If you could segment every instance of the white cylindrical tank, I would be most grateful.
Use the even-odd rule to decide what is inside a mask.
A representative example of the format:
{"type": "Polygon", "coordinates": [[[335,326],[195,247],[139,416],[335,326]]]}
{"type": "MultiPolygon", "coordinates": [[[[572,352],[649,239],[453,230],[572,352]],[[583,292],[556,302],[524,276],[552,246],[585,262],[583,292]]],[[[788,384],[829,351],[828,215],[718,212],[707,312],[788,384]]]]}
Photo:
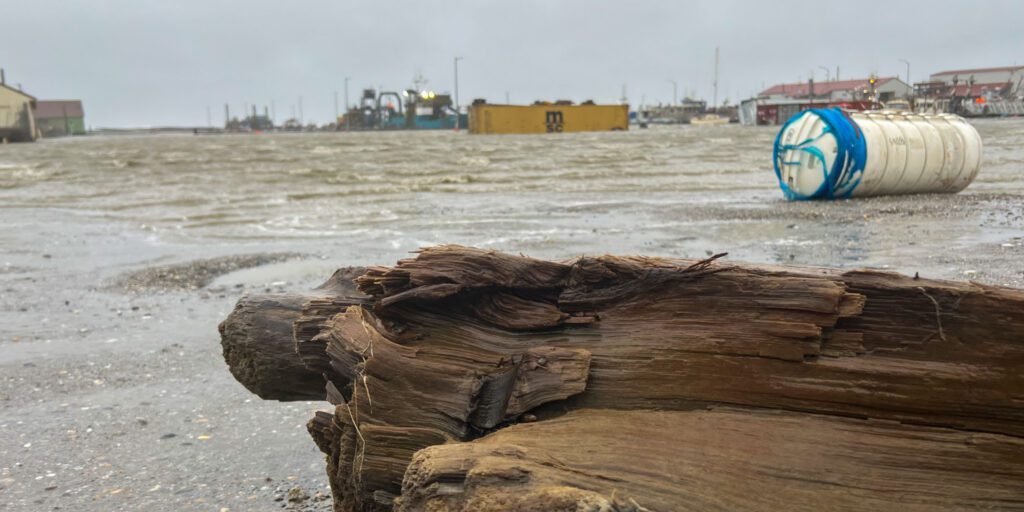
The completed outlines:
{"type": "Polygon", "coordinates": [[[807,110],[796,115],[785,124],[776,139],[774,151],[774,167],[781,188],[788,199],[827,199],[894,194],[925,193],[955,193],[968,186],[980,170],[982,144],[978,131],[961,117],[947,114],[927,115],[893,111],[847,112],[832,108],[807,110]]]}

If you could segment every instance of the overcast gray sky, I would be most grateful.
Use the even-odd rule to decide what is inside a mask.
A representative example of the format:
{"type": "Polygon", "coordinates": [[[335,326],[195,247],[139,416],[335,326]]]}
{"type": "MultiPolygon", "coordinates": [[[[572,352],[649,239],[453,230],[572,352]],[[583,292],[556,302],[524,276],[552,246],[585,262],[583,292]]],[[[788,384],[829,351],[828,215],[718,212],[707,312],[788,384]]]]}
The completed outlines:
{"type": "Polygon", "coordinates": [[[625,83],[631,104],[672,100],[672,81],[702,98],[711,99],[714,47],[721,47],[720,98],[747,97],[773,82],[826,78],[822,65],[846,78],[907,73],[899,58],[911,61],[914,81],[940,70],[1024,64],[1024,1],[745,1],[506,1],[432,1],[350,2],[337,1],[107,0],[0,0],[0,63],[11,82],[42,99],[81,98],[84,102],[87,124],[93,127],[205,125],[208,105],[215,125],[222,124],[225,101],[238,113],[244,104],[275,105],[278,121],[286,118],[301,95],[305,119],[323,123],[332,119],[334,91],[342,92],[344,76],[351,76],[350,97],[354,103],[361,87],[405,88],[418,70],[429,80],[428,88],[448,92],[453,86],[452,56],[466,57],[460,64],[460,100],[464,104],[479,96],[500,103],[508,92],[513,103],[547,99],[618,101],[625,83]]]}

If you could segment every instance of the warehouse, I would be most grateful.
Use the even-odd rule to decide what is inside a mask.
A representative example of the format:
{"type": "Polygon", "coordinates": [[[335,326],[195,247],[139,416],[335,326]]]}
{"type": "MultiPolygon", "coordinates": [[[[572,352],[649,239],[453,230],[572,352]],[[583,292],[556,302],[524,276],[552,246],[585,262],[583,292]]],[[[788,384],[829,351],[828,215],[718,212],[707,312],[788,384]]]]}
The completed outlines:
{"type": "Polygon", "coordinates": [[[838,107],[850,110],[868,110],[878,108],[887,103],[907,98],[912,92],[912,87],[896,77],[881,77],[846,80],[840,80],[821,82],[802,82],[778,84],[766,89],[753,98],[741,102],[739,110],[740,123],[745,124],[774,125],[783,123],[798,112],[812,108],[838,107]]]}
{"type": "Polygon", "coordinates": [[[915,111],[929,113],[949,112],[967,116],[991,116],[1024,115],[1024,66],[1007,66],[1003,67],[968,69],[945,71],[931,75],[929,81],[915,84],[915,111]]]}
{"type": "Polygon", "coordinates": [[[39,133],[44,137],[52,137],[70,135],[82,135],[86,133],[84,118],[84,111],[80,100],[38,100],[34,112],[35,120],[39,133]]]}
{"type": "Polygon", "coordinates": [[[1024,79],[1024,66],[1007,66],[1001,67],[955,70],[935,73],[930,76],[930,82],[940,82],[950,85],[966,84],[970,83],[976,85],[993,85],[1004,86],[1008,84],[1014,89],[1020,89],[1024,79]]]}
{"type": "Polygon", "coordinates": [[[36,103],[36,99],[18,89],[6,85],[2,69],[0,71],[0,142],[30,142],[36,140],[37,132],[33,114],[33,109],[36,103]]]}
{"type": "Polygon", "coordinates": [[[808,82],[788,83],[775,85],[761,92],[757,97],[772,100],[801,99],[811,99],[829,102],[871,100],[885,102],[895,99],[905,99],[912,91],[912,87],[896,77],[880,77],[822,82],[808,82]]]}

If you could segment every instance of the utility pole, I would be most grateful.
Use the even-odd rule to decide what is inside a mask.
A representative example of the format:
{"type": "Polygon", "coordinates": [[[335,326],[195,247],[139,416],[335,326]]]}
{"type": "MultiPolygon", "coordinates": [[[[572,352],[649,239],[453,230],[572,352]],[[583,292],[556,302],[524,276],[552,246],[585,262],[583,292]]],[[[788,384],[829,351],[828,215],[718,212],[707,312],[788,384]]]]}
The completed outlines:
{"type": "Polygon", "coordinates": [[[899,62],[906,64],[906,73],[907,81],[906,79],[907,84],[911,86],[913,85],[911,81],[910,68],[911,65],[909,61],[905,59],[899,59],[898,58],[899,62]]]}
{"type": "Polygon", "coordinates": [[[831,80],[831,72],[830,68],[823,66],[819,66],[819,69],[821,69],[825,71],[826,75],[826,82],[830,82],[831,80]]]}
{"type": "Polygon", "coordinates": [[[350,130],[350,119],[349,112],[350,106],[349,101],[348,88],[350,77],[346,76],[344,80],[344,90],[345,112],[345,123],[346,131],[350,130]]]}
{"type": "Polygon", "coordinates": [[[674,106],[678,104],[678,100],[677,89],[678,86],[676,81],[671,79],[666,80],[671,83],[672,83],[673,87],[673,98],[672,105],[674,106]]]}
{"type": "Polygon", "coordinates": [[[337,117],[339,116],[338,101],[338,92],[334,90],[334,112],[335,124],[337,121],[337,117]]]}
{"type": "Polygon", "coordinates": [[[455,131],[458,132],[460,128],[461,115],[460,114],[459,94],[458,79],[458,62],[464,58],[456,56],[454,59],[454,89],[455,111],[456,114],[455,131]]]}
{"type": "Polygon", "coordinates": [[[717,46],[715,49],[714,78],[713,86],[714,90],[713,95],[713,105],[716,113],[717,111],[718,83],[719,67],[719,49],[717,46]]]}

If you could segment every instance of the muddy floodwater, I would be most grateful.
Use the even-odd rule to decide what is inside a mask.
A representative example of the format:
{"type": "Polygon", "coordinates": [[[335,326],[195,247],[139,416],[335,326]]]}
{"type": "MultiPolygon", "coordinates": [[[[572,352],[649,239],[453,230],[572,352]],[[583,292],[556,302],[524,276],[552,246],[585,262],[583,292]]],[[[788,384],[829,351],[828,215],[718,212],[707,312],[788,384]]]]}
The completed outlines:
{"type": "Polygon", "coordinates": [[[548,136],[473,136],[448,132],[86,137],[0,147],[0,509],[16,511],[327,510],[323,459],[306,432],[304,423],[323,402],[263,403],[234,382],[221,358],[216,326],[242,294],[308,288],[325,279],[338,266],[392,263],[420,246],[454,242],[553,259],[607,253],[697,257],[729,251],[728,259],[772,263],[885,268],[910,274],[1024,287],[1024,120],[976,121],[985,146],[982,170],[974,183],[961,194],[887,197],[831,202],[785,202],[769,167],[774,127],[663,127],[629,132],[548,136]]]}

